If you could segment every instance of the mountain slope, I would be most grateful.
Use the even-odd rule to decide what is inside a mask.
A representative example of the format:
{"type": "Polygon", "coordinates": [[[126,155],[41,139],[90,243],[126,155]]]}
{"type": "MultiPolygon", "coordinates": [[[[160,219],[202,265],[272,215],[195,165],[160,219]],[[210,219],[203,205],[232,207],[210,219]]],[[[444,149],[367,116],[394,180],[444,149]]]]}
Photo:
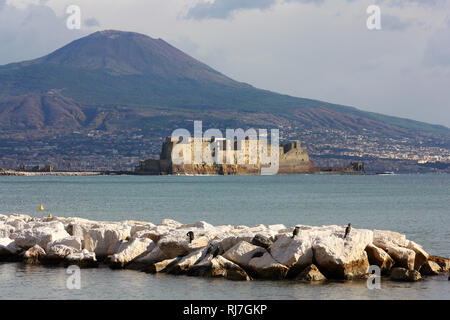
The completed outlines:
{"type": "Polygon", "coordinates": [[[341,164],[353,160],[372,160],[372,168],[391,171],[399,164],[392,162],[387,166],[372,159],[410,159],[406,171],[417,166],[417,159],[450,159],[450,128],[359,110],[355,108],[314,100],[294,97],[256,88],[248,84],[236,81],[200,62],[160,39],[154,39],[141,34],[109,30],[95,33],[75,41],[41,58],[0,66],[0,167],[15,167],[22,162],[33,164],[54,163],[57,168],[97,169],[102,168],[132,168],[141,159],[157,155],[160,150],[162,139],[178,128],[192,129],[192,120],[203,120],[203,128],[279,128],[282,140],[301,139],[317,165],[341,164]]]}
{"type": "Polygon", "coordinates": [[[361,111],[355,108],[336,105],[319,101],[293,97],[255,88],[250,85],[233,80],[182,52],[161,39],[154,39],[142,34],[109,30],[98,32],[75,41],[42,58],[0,67],[0,96],[20,95],[32,93],[45,93],[51,90],[60,90],[61,94],[75,100],[82,105],[95,106],[160,107],[193,110],[220,110],[261,111],[281,115],[289,115],[302,108],[321,107],[340,113],[371,120],[411,130],[449,134],[450,130],[445,127],[361,111]]]}

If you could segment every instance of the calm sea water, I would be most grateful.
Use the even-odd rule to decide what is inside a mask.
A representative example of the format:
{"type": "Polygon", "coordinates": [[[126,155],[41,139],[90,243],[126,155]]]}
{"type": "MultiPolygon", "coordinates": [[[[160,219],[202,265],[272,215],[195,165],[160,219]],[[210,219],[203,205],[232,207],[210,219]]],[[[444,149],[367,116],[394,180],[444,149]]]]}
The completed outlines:
{"type": "MultiPolygon", "coordinates": [[[[157,223],[164,218],[172,218],[185,224],[203,220],[213,224],[249,225],[282,223],[288,226],[299,224],[317,225],[332,224],[345,225],[350,221],[355,228],[386,229],[405,233],[407,238],[422,244],[429,253],[450,257],[450,175],[335,176],[323,175],[300,175],[296,176],[105,176],[83,177],[0,177],[0,213],[8,214],[14,212],[39,216],[38,207],[42,203],[47,211],[57,216],[75,216],[98,220],[142,220],[157,223]]],[[[254,281],[245,283],[178,276],[152,275],[128,270],[114,271],[107,268],[82,270],[82,290],[66,290],[67,275],[65,269],[17,264],[0,264],[0,299],[39,299],[284,299],[450,299],[450,283],[445,275],[426,279],[417,283],[396,283],[382,280],[382,290],[368,290],[364,281],[336,282],[312,285],[287,281],[254,281]]]]}

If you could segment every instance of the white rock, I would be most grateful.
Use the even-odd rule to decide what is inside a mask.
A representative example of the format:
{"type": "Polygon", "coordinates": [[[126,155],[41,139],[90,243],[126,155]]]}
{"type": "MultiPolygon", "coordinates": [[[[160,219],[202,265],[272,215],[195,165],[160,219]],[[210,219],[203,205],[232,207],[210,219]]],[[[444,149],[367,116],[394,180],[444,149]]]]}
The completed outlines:
{"type": "Polygon", "coordinates": [[[422,246],[418,244],[413,241],[408,241],[408,243],[407,248],[413,250],[415,253],[415,255],[414,270],[419,270],[423,264],[427,262],[430,255],[424,250],[422,246]]]}
{"type": "Polygon", "coordinates": [[[0,238],[9,238],[11,234],[15,232],[16,228],[8,224],[3,223],[5,222],[0,222],[0,238]]]}
{"type": "Polygon", "coordinates": [[[141,255],[151,251],[155,246],[154,242],[150,239],[146,238],[136,238],[120,245],[118,252],[114,254],[111,258],[112,263],[121,267],[125,266],[125,265],[141,255]]]}
{"type": "Polygon", "coordinates": [[[205,259],[191,267],[188,271],[188,275],[194,276],[211,277],[221,277],[229,280],[242,281],[252,280],[245,271],[241,267],[220,255],[217,256],[213,258],[211,257],[205,259]]]}
{"type": "Polygon", "coordinates": [[[379,248],[372,244],[370,244],[364,249],[367,253],[370,265],[376,265],[380,268],[381,272],[385,273],[389,271],[393,266],[395,264],[394,260],[390,257],[388,253],[386,253],[383,249],[379,248]]]}
{"type": "Polygon", "coordinates": [[[60,222],[48,222],[44,223],[38,223],[34,225],[30,228],[20,230],[16,230],[11,236],[11,238],[14,238],[15,242],[18,246],[26,249],[35,246],[36,244],[41,247],[46,248],[48,243],[52,241],[64,238],[69,237],[69,235],[64,228],[64,225],[60,222]]]}
{"type": "Polygon", "coordinates": [[[177,228],[180,229],[189,229],[193,228],[203,230],[207,230],[214,231],[215,229],[216,228],[212,225],[204,221],[200,221],[193,224],[185,224],[177,228]]]}
{"type": "Polygon", "coordinates": [[[280,237],[272,244],[270,252],[271,252],[273,258],[280,263],[292,269],[296,269],[299,273],[304,268],[309,265],[313,264],[313,256],[312,243],[310,237],[302,238],[297,236],[293,238],[284,235],[280,237]]]}
{"type": "Polygon", "coordinates": [[[313,244],[314,258],[319,269],[328,278],[338,278],[349,279],[361,277],[365,275],[369,266],[367,255],[364,249],[367,245],[371,243],[373,239],[373,235],[372,231],[359,229],[354,229],[345,240],[340,234],[333,234],[327,237],[319,237],[314,240],[313,244]]]}
{"type": "Polygon", "coordinates": [[[158,245],[156,245],[153,249],[146,254],[133,260],[127,268],[139,270],[145,270],[150,267],[156,263],[166,260],[176,258],[174,257],[170,257],[172,258],[167,257],[164,252],[160,249],[158,245]]]}
{"type": "Polygon", "coordinates": [[[384,249],[385,251],[387,247],[395,247],[393,246],[401,247],[405,247],[407,246],[409,241],[407,240],[405,235],[396,232],[384,230],[374,230],[373,233],[373,244],[378,247],[384,249]]]}
{"type": "Polygon", "coordinates": [[[241,241],[235,245],[224,253],[223,257],[235,263],[244,268],[249,267],[250,260],[256,256],[260,256],[264,255],[267,251],[263,248],[253,245],[246,241],[241,241]]]}
{"type": "Polygon", "coordinates": [[[183,226],[183,224],[177,221],[170,219],[164,219],[157,225],[160,226],[164,226],[168,227],[172,229],[176,229],[183,226]]]}
{"type": "Polygon", "coordinates": [[[77,265],[81,267],[96,267],[98,266],[98,262],[96,258],[95,253],[86,251],[85,249],[80,252],[70,254],[64,258],[64,264],[67,266],[73,265],[77,265]]]}
{"type": "Polygon", "coordinates": [[[47,245],[47,249],[48,249],[52,246],[57,245],[63,245],[74,248],[75,249],[78,251],[82,250],[82,238],[78,236],[70,236],[64,238],[58,239],[48,243],[47,245]]]}
{"type": "Polygon", "coordinates": [[[167,258],[173,258],[179,256],[183,256],[188,254],[191,252],[204,247],[208,245],[209,241],[215,237],[215,234],[206,232],[203,230],[194,229],[194,239],[191,243],[189,240],[186,229],[182,229],[178,230],[174,230],[165,235],[161,237],[159,241],[157,242],[159,247],[165,254],[167,258]]]}
{"type": "Polygon", "coordinates": [[[155,225],[151,223],[143,223],[131,222],[127,221],[127,224],[131,225],[131,228],[130,233],[131,237],[140,237],[136,234],[139,232],[144,232],[151,229],[155,227],[155,225]]]}
{"type": "Polygon", "coordinates": [[[14,240],[13,240],[9,238],[2,238],[4,237],[0,238],[0,257],[3,256],[8,256],[17,254],[21,251],[19,247],[15,244],[14,240]]]}
{"type": "Polygon", "coordinates": [[[47,250],[46,255],[42,260],[43,263],[57,263],[62,262],[63,259],[68,256],[72,254],[80,252],[80,250],[61,244],[54,244],[47,250]]]}
{"type": "Polygon", "coordinates": [[[386,247],[386,252],[393,258],[396,263],[396,267],[397,266],[411,270],[415,269],[414,268],[415,258],[415,253],[413,250],[401,247],[396,246],[392,246],[390,247],[386,247]]]}
{"type": "Polygon", "coordinates": [[[241,234],[239,235],[235,235],[227,236],[221,239],[220,246],[221,250],[224,252],[228,251],[231,248],[237,244],[243,241],[250,243],[254,237],[253,233],[249,235],[241,234]]]}
{"type": "Polygon", "coordinates": [[[188,272],[188,270],[204,256],[206,249],[199,249],[192,252],[179,260],[177,259],[175,263],[172,265],[168,265],[166,268],[166,272],[172,274],[183,274],[188,272]]]}
{"type": "Polygon", "coordinates": [[[91,252],[95,252],[97,257],[105,257],[116,253],[123,240],[125,240],[130,237],[130,233],[131,227],[129,226],[118,224],[103,224],[87,229],[83,229],[84,241],[84,248],[91,252]]]}
{"type": "Polygon", "coordinates": [[[248,264],[249,269],[254,273],[260,278],[271,279],[282,279],[286,277],[289,268],[284,265],[277,262],[270,254],[271,253],[266,252],[263,256],[259,257],[255,257],[250,260],[248,264]]]}

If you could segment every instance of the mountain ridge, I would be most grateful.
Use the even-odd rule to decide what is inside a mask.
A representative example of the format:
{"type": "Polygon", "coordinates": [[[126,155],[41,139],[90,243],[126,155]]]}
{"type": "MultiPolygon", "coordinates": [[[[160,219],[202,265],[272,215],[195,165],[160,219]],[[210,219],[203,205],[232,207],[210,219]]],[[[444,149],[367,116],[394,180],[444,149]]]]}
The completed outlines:
{"type": "Polygon", "coordinates": [[[190,56],[161,39],[155,39],[139,33],[108,30],[97,32],[74,41],[40,58],[0,66],[0,156],[17,159],[50,159],[54,157],[78,157],[79,151],[86,156],[109,158],[109,152],[122,144],[129,144],[120,147],[124,157],[145,157],[157,154],[163,137],[180,127],[188,128],[194,119],[204,121],[204,127],[224,128],[279,128],[283,139],[301,139],[313,154],[324,156],[350,154],[381,156],[414,146],[417,157],[421,157],[420,148],[427,145],[430,154],[440,148],[449,148],[450,129],[444,126],[370,112],[347,106],[311,99],[296,97],[256,88],[249,84],[232,79],[190,56]],[[48,144],[55,152],[47,154],[32,146],[14,147],[28,141],[37,144],[48,144]],[[90,142],[94,136],[100,137],[95,150],[90,142]],[[86,150],[78,150],[82,145],[86,150]]]}
{"type": "Polygon", "coordinates": [[[110,30],[96,32],[88,36],[76,40],[41,58],[0,66],[0,95],[18,95],[30,92],[45,92],[59,88],[62,94],[87,105],[118,105],[136,107],[155,107],[200,108],[204,107],[217,108],[231,108],[244,111],[265,110],[276,113],[284,113],[287,109],[317,106],[339,108],[344,112],[361,112],[370,117],[388,121],[385,117],[396,120],[400,125],[409,126],[403,122],[408,121],[417,126],[422,123],[425,130],[450,131],[447,127],[440,125],[426,124],[419,121],[390,116],[364,111],[356,108],[310,99],[300,98],[255,88],[248,84],[236,81],[211,68],[205,64],[193,58],[161,39],[155,39],[139,33],[110,30]],[[38,77],[34,75],[47,75],[38,77]]]}

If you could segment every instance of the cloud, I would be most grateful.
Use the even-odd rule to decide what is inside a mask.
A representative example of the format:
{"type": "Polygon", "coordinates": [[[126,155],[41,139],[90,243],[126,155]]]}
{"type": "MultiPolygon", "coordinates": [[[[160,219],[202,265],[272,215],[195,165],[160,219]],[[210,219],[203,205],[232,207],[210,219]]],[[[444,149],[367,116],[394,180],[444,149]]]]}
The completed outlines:
{"type": "MultiPolygon", "coordinates": [[[[291,2],[296,2],[306,4],[310,4],[310,3],[314,4],[319,5],[323,4],[325,0],[283,0],[288,3],[291,2]]],[[[350,1],[352,0],[347,0],[350,1]]]]}
{"type": "Polygon", "coordinates": [[[29,4],[20,8],[4,3],[0,6],[0,19],[1,23],[0,34],[0,65],[8,63],[32,59],[42,56],[86,34],[85,30],[67,30],[65,16],[58,17],[53,10],[42,2],[38,2],[35,4],[29,4]]]}
{"type": "Polygon", "coordinates": [[[449,47],[450,39],[450,24],[447,28],[436,31],[430,38],[428,42],[427,48],[425,50],[423,62],[425,66],[430,67],[450,67],[450,45],[449,47]]]}
{"type": "Polygon", "coordinates": [[[196,19],[198,20],[215,18],[216,19],[225,19],[229,17],[236,12],[241,10],[256,9],[264,10],[269,8],[275,4],[277,0],[216,0],[213,2],[209,2],[203,1],[198,3],[187,12],[186,18],[196,19]]]}
{"type": "Polygon", "coordinates": [[[100,24],[97,19],[93,18],[89,18],[84,20],[84,25],[88,27],[99,27],[100,25],[100,24]]]}
{"type": "Polygon", "coordinates": [[[390,6],[395,7],[402,7],[409,6],[414,4],[415,5],[427,7],[433,7],[437,6],[446,5],[445,4],[447,0],[378,0],[379,3],[386,3],[390,6]]]}
{"type": "Polygon", "coordinates": [[[382,14],[381,17],[382,29],[388,30],[391,31],[403,31],[414,25],[414,22],[411,20],[405,21],[407,20],[402,20],[396,16],[391,15],[387,14],[382,14]]]}

